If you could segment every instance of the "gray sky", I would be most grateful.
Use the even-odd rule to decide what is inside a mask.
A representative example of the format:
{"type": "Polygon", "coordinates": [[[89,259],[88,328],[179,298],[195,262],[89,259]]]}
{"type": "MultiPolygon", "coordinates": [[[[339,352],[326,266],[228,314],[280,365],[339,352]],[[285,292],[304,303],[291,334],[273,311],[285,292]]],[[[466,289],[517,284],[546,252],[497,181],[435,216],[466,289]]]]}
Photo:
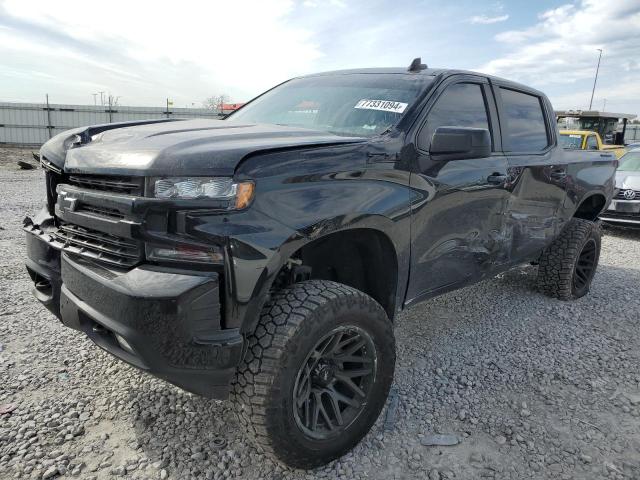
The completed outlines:
{"type": "Polygon", "coordinates": [[[279,82],[296,75],[334,69],[379,66],[406,66],[417,55],[431,66],[478,70],[520,81],[547,92],[556,108],[588,108],[599,47],[605,49],[593,107],[601,110],[606,97],[606,109],[628,113],[640,113],[640,0],[557,2],[552,0],[487,2],[464,0],[449,3],[441,0],[299,0],[236,0],[160,2],[113,0],[109,2],[22,0],[0,0],[0,101],[43,101],[46,92],[53,103],[92,104],[94,92],[108,92],[120,97],[120,104],[162,106],[168,96],[176,106],[200,106],[206,97],[226,92],[233,101],[244,101],[279,82]]]}

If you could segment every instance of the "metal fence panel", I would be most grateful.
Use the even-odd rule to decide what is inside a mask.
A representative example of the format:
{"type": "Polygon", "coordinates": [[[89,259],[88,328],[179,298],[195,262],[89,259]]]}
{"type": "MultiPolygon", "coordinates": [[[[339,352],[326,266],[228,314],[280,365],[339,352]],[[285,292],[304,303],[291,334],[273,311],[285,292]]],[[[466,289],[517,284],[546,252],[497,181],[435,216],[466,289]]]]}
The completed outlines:
{"type": "Polygon", "coordinates": [[[629,143],[633,141],[639,141],[640,143],[640,124],[633,124],[629,125],[628,123],[625,134],[625,142],[629,143]]]}
{"type": "Polygon", "coordinates": [[[219,118],[219,113],[213,110],[193,108],[174,108],[158,107],[101,106],[81,105],[50,104],[47,110],[47,104],[29,103],[0,102],[0,144],[38,146],[46,142],[50,137],[69,129],[82,126],[127,121],[137,121],[149,119],[172,118],[207,118],[214,119],[219,118]]]}
{"type": "MultiPolygon", "coordinates": [[[[174,108],[158,107],[103,106],[83,105],[50,104],[47,111],[47,104],[41,103],[24,103],[0,102],[0,144],[6,144],[38,146],[47,141],[50,137],[69,129],[82,126],[118,122],[165,118],[219,118],[219,113],[213,110],[194,108],[174,108]]],[[[625,142],[640,141],[640,124],[628,124],[625,136],[625,142]]]]}

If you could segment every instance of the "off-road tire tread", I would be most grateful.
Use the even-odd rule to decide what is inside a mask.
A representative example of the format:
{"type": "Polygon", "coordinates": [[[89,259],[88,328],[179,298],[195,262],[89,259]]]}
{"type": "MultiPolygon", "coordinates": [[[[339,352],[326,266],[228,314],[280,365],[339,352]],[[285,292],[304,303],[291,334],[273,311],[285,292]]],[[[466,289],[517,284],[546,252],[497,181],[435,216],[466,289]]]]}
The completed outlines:
{"type": "Polygon", "coordinates": [[[594,233],[598,238],[598,247],[600,246],[601,226],[600,220],[595,222],[577,218],[572,218],[559,235],[543,252],[538,261],[537,289],[546,295],[563,300],[571,300],[576,298],[573,292],[573,275],[575,264],[585,242],[594,233]]]}
{"type": "Polygon", "coordinates": [[[271,387],[277,374],[286,363],[285,347],[290,339],[294,337],[304,322],[316,322],[320,324],[323,320],[312,311],[330,302],[344,302],[354,304],[376,316],[384,316],[389,330],[388,340],[393,342],[392,325],[381,306],[366,294],[354,288],[333,281],[317,280],[309,280],[292,285],[272,294],[263,307],[259,321],[254,331],[246,337],[247,347],[246,354],[237,369],[236,376],[231,385],[230,399],[241,426],[245,433],[261,451],[273,459],[285,462],[290,465],[303,465],[320,464],[316,458],[305,458],[275,446],[268,429],[270,395],[274,394],[271,387]]]}

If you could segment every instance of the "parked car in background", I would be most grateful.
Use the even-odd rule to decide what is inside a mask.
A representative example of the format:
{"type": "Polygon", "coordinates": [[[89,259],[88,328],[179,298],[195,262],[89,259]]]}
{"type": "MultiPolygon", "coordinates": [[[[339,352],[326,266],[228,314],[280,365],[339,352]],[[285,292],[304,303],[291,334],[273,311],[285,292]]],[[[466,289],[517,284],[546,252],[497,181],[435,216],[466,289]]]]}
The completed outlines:
{"type": "Polygon", "coordinates": [[[601,137],[597,132],[582,130],[559,130],[560,135],[559,140],[561,145],[567,149],[594,150],[605,150],[613,152],[617,158],[621,158],[626,152],[626,148],[618,145],[608,145],[603,143],[601,137]]]}
{"type": "Polygon", "coordinates": [[[600,217],[605,222],[623,226],[640,227],[640,148],[637,148],[625,154],[621,159],[616,175],[616,186],[617,192],[608,208],[600,217]]]}

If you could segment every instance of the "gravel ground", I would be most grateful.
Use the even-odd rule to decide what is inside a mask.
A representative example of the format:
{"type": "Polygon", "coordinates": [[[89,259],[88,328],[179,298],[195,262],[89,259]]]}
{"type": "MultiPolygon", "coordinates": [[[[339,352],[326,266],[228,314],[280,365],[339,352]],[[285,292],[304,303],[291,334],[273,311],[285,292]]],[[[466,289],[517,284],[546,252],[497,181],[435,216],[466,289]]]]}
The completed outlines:
{"type": "Polygon", "coordinates": [[[14,161],[29,152],[0,149],[0,217],[0,413],[9,404],[16,409],[0,415],[0,478],[63,478],[104,479],[116,477],[151,479],[271,478],[275,479],[354,478],[382,479],[513,478],[531,479],[640,478],[640,233],[607,229],[600,264],[590,295],[571,304],[545,298],[533,290],[535,267],[523,267],[486,282],[435,299],[399,316],[396,331],[399,349],[395,385],[395,415],[384,414],[366,439],[345,457],[313,472],[289,470],[270,461],[244,442],[228,404],[196,397],[137,371],[107,355],[78,333],[64,327],[32,298],[22,260],[25,253],[21,219],[39,208],[44,198],[42,171],[19,171],[14,161]],[[455,434],[461,443],[446,447],[423,446],[421,442],[434,433],[455,434]]]}

